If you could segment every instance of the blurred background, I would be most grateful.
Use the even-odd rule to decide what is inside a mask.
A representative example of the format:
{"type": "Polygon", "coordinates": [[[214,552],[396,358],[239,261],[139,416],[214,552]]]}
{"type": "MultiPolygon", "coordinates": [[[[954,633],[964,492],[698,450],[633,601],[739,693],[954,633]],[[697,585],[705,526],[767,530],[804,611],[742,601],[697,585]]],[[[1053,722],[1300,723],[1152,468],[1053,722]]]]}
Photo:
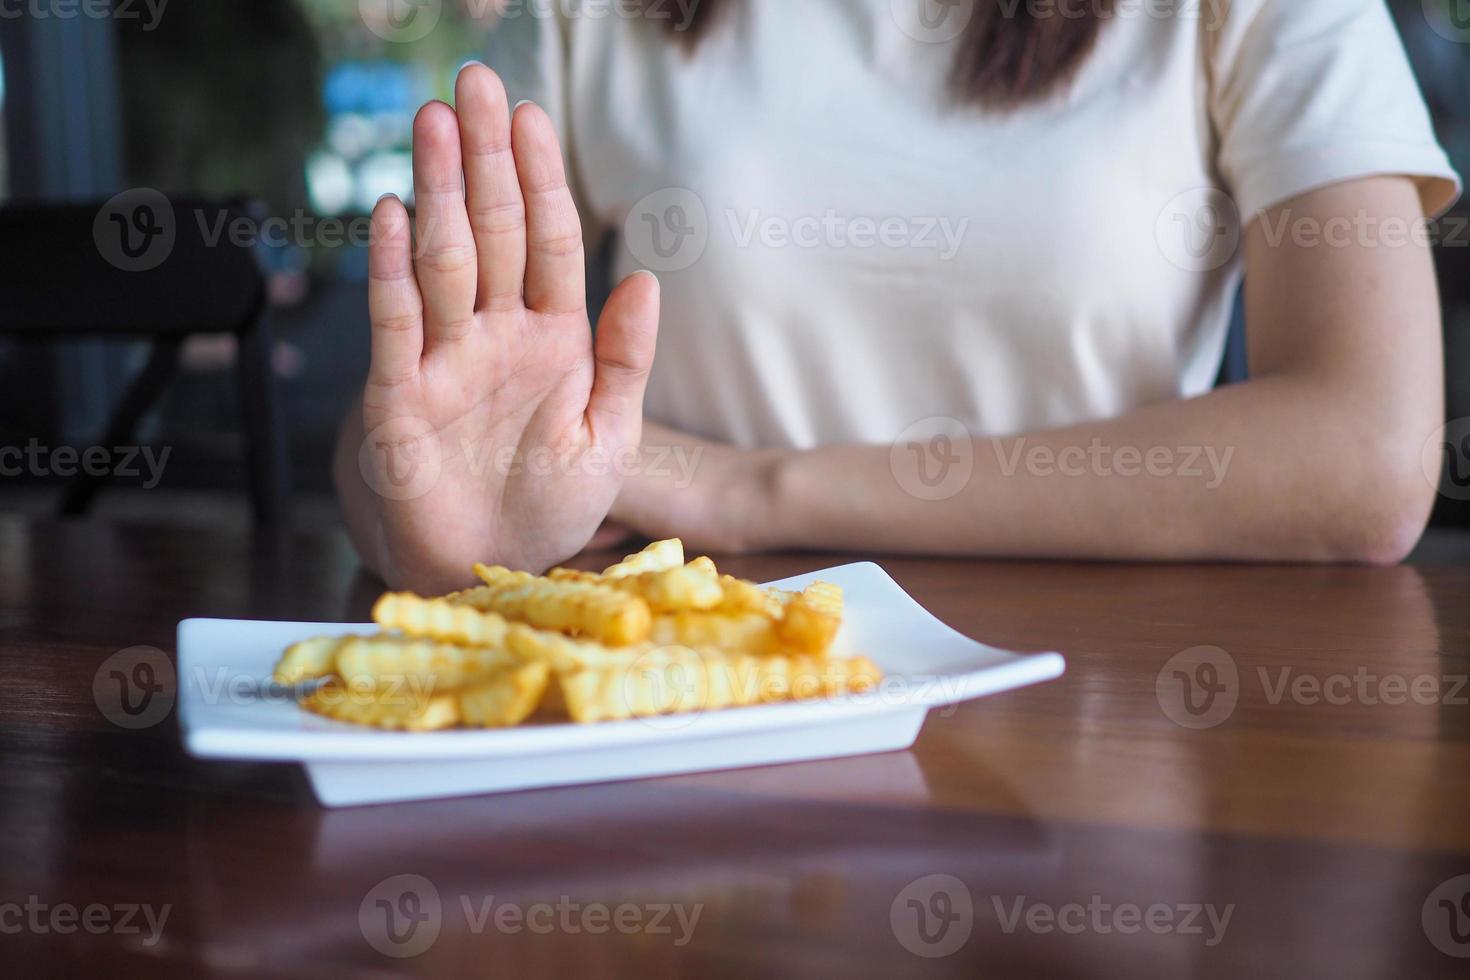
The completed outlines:
{"type": "MultiPolygon", "coordinates": [[[[274,233],[261,235],[254,249],[265,270],[273,343],[270,355],[297,519],[335,519],[328,501],[330,451],[343,409],[366,372],[366,216],[379,196],[391,191],[411,200],[410,124],[416,109],[430,98],[450,98],[456,71],[479,53],[492,22],[489,3],[447,4],[432,33],[408,43],[392,24],[373,21],[390,5],[333,0],[150,0],[113,0],[109,17],[43,3],[17,16],[0,15],[0,56],[3,60],[3,127],[0,131],[0,198],[11,203],[105,200],[127,188],[156,188],[173,198],[255,201],[274,233]]],[[[118,476],[96,500],[95,514],[166,511],[173,518],[246,520],[244,456],[233,369],[239,353],[237,338],[227,332],[187,338],[177,373],[139,423],[138,442],[171,449],[161,482],[141,495],[148,474],[118,476]]],[[[147,341],[85,338],[47,344],[0,339],[0,445],[93,445],[147,355],[147,341]]],[[[63,478],[31,469],[0,481],[0,510],[54,511],[63,478]]]]}
{"type": "MultiPolygon", "coordinates": [[[[272,339],[263,355],[275,392],[295,522],[333,522],[328,467],[336,424],[367,368],[365,216],[384,192],[411,197],[410,121],[424,100],[449,97],[458,66],[479,54],[494,23],[493,0],[445,0],[433,30],[422,36],[393,11],[413,3],[369,0],[7,0],[0,8],[0,205],[104,201],[130,188],[156,188],[175,201],[192,198],[248,202],[278,230],[252,246],[264,275],[263,315],[268,315],[272,339]]],[[[249,522],[245,440],[236,388],[243,334],[219,329],[181,337],[175,368],[137,423],[136,442],[170,452],[156,482],[147,471],[114,478],[95,501],[94,515],[163,514],[174,520],[249,522]]],[[[149,337],[38,336],[0,336],[0,447],[96,445],[132,379],[150,363],[149,337]]],[[[1462,173],[1470,174],[1470,4],[1463,0],[1398,0],[1390,5],[1437,122],[1439,136],[1462,173]]],[[[1470,212],[1464,202],[1440,228],[1447,239],[1438,251],[1445,302],[1450,418],[1470,418],[1470,212]]],[[[39,465],[0,478],[0,511],[55,512],[65,478],[39,465]]],[[[1442,495],[1435,522],[1470,526],[1470,477],[1465,494],[1442,495]]],[[[18,261],[27,243],[0,236],[0,264],[18,261]]]]}

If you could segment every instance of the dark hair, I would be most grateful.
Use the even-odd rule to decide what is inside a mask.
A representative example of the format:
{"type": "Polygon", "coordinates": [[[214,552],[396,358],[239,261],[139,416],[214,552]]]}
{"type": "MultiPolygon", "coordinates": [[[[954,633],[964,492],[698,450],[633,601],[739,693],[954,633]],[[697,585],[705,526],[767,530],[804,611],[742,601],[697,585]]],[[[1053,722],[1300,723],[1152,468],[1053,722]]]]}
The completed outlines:
{"type": "MultiPolygon", "coordinates": [[[[1051,0],[1043,10],[1024,0],[974,0],[973,15],[963,32],[959,54],[951,70],[950,85],[954,96],[959,103],[1007,110],[1051,94],[1068,82],[1090,54],[1104,25],[1113,16],[1115,0],[1051,0]]],[[[714,23],[739,0],[695,0],[686,24],[667,16],[667,0],[642,0],[650,15],[661,12],[670,36],[693,51],[714,23]]]]}

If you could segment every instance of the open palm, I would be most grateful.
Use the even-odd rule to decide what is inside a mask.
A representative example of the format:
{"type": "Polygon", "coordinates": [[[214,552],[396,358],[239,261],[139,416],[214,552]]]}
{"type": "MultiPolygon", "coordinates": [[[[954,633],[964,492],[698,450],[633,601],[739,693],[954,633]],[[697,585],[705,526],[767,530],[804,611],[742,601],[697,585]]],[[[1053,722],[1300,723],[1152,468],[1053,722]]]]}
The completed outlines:
{"type": "Polygon", "coordinates": [[[539,570],[580,550],[606,515],[621,486],[620,465],[640,443],[643,393],[654,353],[659,302],[657,281],[649,274],[635,274],[615,289],[599,321],[595,344],[587,316],[582,233],[551,119],[538,107],[527,103],[510,113],[501,80],[486,66],[469,65],[458,78],[455,109],[438,102],[424,106],[414,123],[415,218],[394,198],[385,198],[374,211],[370,260],[372,366],[363,397],[362,473],[379,498],[381,571],[401,585],[443,589],[460,583],[474,560],[539,570]]]}

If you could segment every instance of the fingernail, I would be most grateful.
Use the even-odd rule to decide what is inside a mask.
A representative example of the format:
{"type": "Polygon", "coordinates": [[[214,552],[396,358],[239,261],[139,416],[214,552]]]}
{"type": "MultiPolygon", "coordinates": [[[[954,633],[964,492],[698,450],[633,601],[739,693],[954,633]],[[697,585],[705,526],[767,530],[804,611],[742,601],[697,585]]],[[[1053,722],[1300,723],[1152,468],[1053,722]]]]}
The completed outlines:
{"type": "Polygon", "coordinates": [[[513,108],[513,113],[523,106],[528,105],[534,105],[533,100],[528,99],[524,99],[516,103],[516,104],[513,108]]]}

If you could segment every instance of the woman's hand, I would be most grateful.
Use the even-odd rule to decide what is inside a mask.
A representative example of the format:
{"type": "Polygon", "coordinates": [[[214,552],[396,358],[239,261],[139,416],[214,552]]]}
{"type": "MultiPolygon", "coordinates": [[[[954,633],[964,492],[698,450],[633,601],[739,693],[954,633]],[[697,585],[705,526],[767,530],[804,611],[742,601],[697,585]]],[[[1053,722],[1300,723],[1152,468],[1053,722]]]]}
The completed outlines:
{"type": "Polygon", "coordinates": [[[444,590],[461,584],[474,560],[540,570],[579,551],[596,532],[621,488],[621,474],[605,460],[640,442],[643,394],[654,353],[659,305],[658,282],[649,274],[634,274],[615,290],[601,315],[595,346],[586,308],[582,231],[551,121],[540,108],[526,103],[510,114],[499,77],[483,65],[470,65],[458,77],[455,110],[438,101],[424,106],[414,123],[415,222],[396,198],[383,199],[374,212],[370,256],[372,366],[361,402],[361,428],[350,424],[339,453],[338,480],[350,526],[364,559],[394,585],[444,590]]]}

